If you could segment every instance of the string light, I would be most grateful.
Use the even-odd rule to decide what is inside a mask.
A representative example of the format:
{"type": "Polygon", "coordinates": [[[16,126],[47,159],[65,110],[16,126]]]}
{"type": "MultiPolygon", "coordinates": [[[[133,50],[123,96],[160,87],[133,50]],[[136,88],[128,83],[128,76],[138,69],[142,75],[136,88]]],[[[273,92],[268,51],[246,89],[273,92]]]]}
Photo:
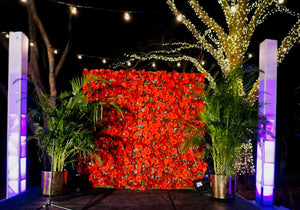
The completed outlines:
{"type": "Polygon", "coordinates": [[[176,62],[178,63],[176,64],[178,68],[181,67],[181,63],[180,62],[176,62]]]}
{"type": "Polygon", "coordinates": [[[82,60],[83,56],[80,54],[78,54],[76,55],[77,59],[82,60]]]}
{"type": "Polygon", "coordinates": [[[248,56],[248,58],[252,58],[253,56],[253,54],[249,53],[248,56]]]}
{"type": "Polygon", "coordinates": [[[27,0],[21,0],[22,3],[27,3],[27,0]]]}
{"type": "Polygon", "coordinates": [[[201,60],[200,64],[203,66],[207,63],[203,60],[201,60]]]}
{"type": "Polygon", "coordinates": [[[77,7],[74,6],[70,6],[70,10],[73,15],[77,15],[77,7]]]}
{"type": "Polygon", "coordinates": [[[129,61],[126,61],[126,65],[129,67],[133,64],[129,61]]]}
{"type": "Polygon", "coordinates": [[[102,63],[105,64],[107,63],[107,60],[104,58],[102,58],[102,63]]]}
{"type": "Polygon", "coordinates": [[[183,21],[183,17],[181,13],[179,13],[176,15],[176,19],[178,22],[182,22],[183,21]]]}
{"type": "Polygon", "coordinates": [[[237,6],[235,5],[233,6],[231,6],[230,9],[231,12],[234,13],[237,11],[237,6]]]}
{"type": "Polygon", "coordinates": [[[155,68],[156,67],[156,63],[154,62],[152,62],[152,67],[155,68]]]}
{"type": "MultiPolygon", "coordinates": [[[[203,68],[199,62],[199,60],[193,57],[184,55],[178,56],[169,56],[156,54],[152,54],[145,56],[140,55],[136,54],[125,55],[133,60],[145,60],[143,61],[155,59],[156,60],[161,60],[171,62],[178,62],[180,66],[181,65],[180,61],[186,61],[192,63],[196,68],[199,72],[204,73],[206,78],[209,82],[210,87],[214,89],[216,86],[216,84],[213,77],[203,68]]],[[[122,65],[124,63],[120,62],[119,63],[114,65],[114,67],[117,67],[122,65]]]]}
{"type": "Polygon", "coordinates": [[[32,42],[31,41],[29,45],[32,47],[34,47],[36,45],[32,42]]]}
{"type": "Polygon", "coordinates": [[[123,15],[123,20],[124,18],[125,22],[129,22],[131,20],[131,16],[129,12],[127,11],[125,11],[123,15]]]}
{"type": "Polygon", "coordinates": [[[278,4],[284,4],[285,1],[283,0],[278,0],[278,4]]]}
{"type": "Polygon", "coordinates": [[[76,14],[78,13],[78,9],[80,8],[87,9],[99,10],[107,12],[122,13],[123,15],[123,19],[127,22],[131,21],[132,17],[131,17],[133,13],[143,13],[141,14],[150,13],[156,13],[154,14],[160,13],[164,13],[161,11],[129,11],[114,9],[107,8],[103,8],[91,6],[75,4],[68,3],[63,1],[55,0],[47,0],[49,1],[58,4],[65,5],[69,6],[71,13],[75,15],[76,14]]]}

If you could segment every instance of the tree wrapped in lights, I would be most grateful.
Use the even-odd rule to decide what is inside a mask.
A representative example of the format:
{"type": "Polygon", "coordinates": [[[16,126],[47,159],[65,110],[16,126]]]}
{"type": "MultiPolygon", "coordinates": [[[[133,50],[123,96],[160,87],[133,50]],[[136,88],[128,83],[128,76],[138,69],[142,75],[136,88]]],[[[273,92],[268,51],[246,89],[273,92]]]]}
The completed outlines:
{"type": "MultiPolygon", "coordinates": [[[[199,72],[205,73],[209,85],[209,89],[217,89],[217,79],[214,72],[207,68],[202,63],[201,55],[194,53],[197,49],[201,54],[203,50],[212,56],[218,65],[221,73],[217,76],[222,77],[226,80],[234,69],[245,61],[249,55],[247,51],[256,28],[258,26],[266,21],[268,17],[278,13],[284,13],[293,16],[298,19],[281,43],[278,49],[278,65],[282,62],[287,54],[300,37],[300,15],[288,9],[280,2],[273,0],[218,0],[217,2],[221,8],[225,18],[224,25],[220,24],[212,17],[207,13],[201,3],[196,0],[187,0],[183,3],[178,0],[166,0],[171,12],[176,16],[176,20],[182,23],[194,38],[195,42],[191,43],[186,42],[166,43],[162,45],[167,50],[161,50],[153,51],[145,55],[141,54],[135,54],[127,55],[133,60],[151,60],[155,59],[173,62],[184,61],[190,62],[199,72]],[[189,15],[192,13],[186,11],[185,5],[189,5],[192,11],[195,16],[189,15]]],[[[237,173],[248,173],[252,174],[254,171],[252,153],[252,144],[250,142],[243,144],[239,149],[244,155],[237,157],[237,164],[235,169],[237,173]],[[248,148],[245,154],[246,148],[248,148]]],[[[235,80],[239,95],[252,105],[257,101],[258,87],[258,80],[254,80],[250,86],[247,85],[241,73],[240,77],[235,80]]]]}
{"type": "MultiPolygon", "coordinates": [[[[154,59],[174,62],[181,61],[187,61],[193,64],[198,71],[206,74],[207,79],[211,88],[216,88],[216,83],[214,77],[201,63],[198,55],[194,56],[187,54],[187,50],[202,49],[211,55],[215,60],[220,68],[222,75],[226,78],[235,67],[243,62],[247,57],[247,51],[252,37],[257,26],[265,22],[268,17],[277,13],[286,13],[296,17],[298,20],[287,35],[283,40],[278,50],[278,63],[282,62],[288,52],[297,41],[300,35],[300,15],[290,10],[275,0],[257,0],[253,1],[247,0],[217,0],[218,4],[221,6],[226,22],[225,26],[220,25],[217,21],[208,14],[197,0],[186,0],[197,19],[189,18],[179,8],[179,1],[175,3],[175,0],[167,0],[167,4],[172,12],[176,17],[176,19],[182,23],[192,35],[195,39],[195,43],[180,42],[163,44],[169,48],[165,50],[154,51],[146,55],[136,54],[129,55],[130,59],[135,60],[150,60],[154,59]],[[201,27],[195,24],[201,21],[201,27]]],[[[248,98],[251,103],[255,102],[258,88],[258,81],[256,81],[248,94],[248,98]]],[[[238,82],[240,95],[245,95],[242,78],[238,82]]]]}

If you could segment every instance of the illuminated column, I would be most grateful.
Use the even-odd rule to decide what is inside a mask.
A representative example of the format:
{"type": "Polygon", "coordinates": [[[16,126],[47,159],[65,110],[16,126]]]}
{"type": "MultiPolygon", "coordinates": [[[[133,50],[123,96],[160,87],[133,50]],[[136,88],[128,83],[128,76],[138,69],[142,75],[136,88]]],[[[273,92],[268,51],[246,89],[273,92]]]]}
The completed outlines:
{"type": "Polygon", "coordinates": [[[256,177],[256,202],[261,205],[265,206],[269,206],[273,205],[274,183],[275,152],[276,134],[276,105],[277,83],[277,40],[269,40],[267,39],[260,44],[260,56],[259,67],[263,72],[259,72],[259,92],[260,114],[266,117],[267,124],[259,124],[260,128],[264,128],[259,133],[259,140],[257,144],[257,154],[256,177]]]}
{"type": "Polygon", "coordinates": [[[26,115],[27,111],[27,74],[28,52],[28,38],[21,32],[10,32],[9,37],[9,64],[8,87],[8,106],[7,114],[8,112],[7,127],[7,198],[8,198],[26,190],[26,147],[27,125],[26,123],[27,119],[26,115]]]}

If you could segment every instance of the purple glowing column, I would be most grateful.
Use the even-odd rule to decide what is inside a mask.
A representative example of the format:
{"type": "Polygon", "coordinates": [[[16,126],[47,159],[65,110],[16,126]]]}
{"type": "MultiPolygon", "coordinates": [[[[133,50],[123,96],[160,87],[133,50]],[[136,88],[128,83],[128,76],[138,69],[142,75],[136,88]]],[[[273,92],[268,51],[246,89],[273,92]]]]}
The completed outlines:
{"type": "Polygon", "coordinates": [[[267,39],[260,44],[260,56],[259,67],[263,72],[259,72],[259,103],[261,104],[260,111],[261,114],[266,117],[267,123],[265,124],[259,124],[260,128],[264,128],[259,133],[259,140],[257,144],[257,154],[256,177],[256,202],[261,205],[266,206],[272,206],[274,201],[273,197],[274,191],[274,168],[275,164],[276,120],[276,105],[277,83],[277,40],[269,40],[267,39]]]}
{"type": "Polygon", "coordinates": [[[27,129],[27,123],[26,125],[27,117],[27,74],[28,52],[28,38],[21,32],[10,32],[9,37],[10,37],[9,44],[9,64],[8,87],[8,104],[7,135],[7,189],[6,193],[8,198],[26,190],[26,151],[27,129]]]}

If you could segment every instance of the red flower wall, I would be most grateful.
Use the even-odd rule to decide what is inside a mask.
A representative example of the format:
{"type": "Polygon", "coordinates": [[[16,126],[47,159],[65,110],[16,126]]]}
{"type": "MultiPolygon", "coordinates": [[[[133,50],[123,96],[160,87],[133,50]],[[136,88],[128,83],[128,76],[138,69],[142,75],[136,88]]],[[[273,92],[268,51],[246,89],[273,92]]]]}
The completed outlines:
{"type": "Polygon", "coordinates": [[[187,128],[187,124],[205,127],[203,123],[195,119],[204,106],[202,100],[196,97],[194,93],[204,94],[200,91],[203,84],[204,75],[199,73],[183,73],[160,71],[154,72],[130,70],[122,70],[118,71],[101,69],[102,70],[90,70],[84,69],[84,74],[88,82],[83,86],[83,90],[91,102],[97,100],[110,102],[115,101],[121,108],[124,114],[124,118],[114,110],[104,110],[104,129],[100,132],[97,143],[100,149],[100,153],[103,163],[99,165],[95,163],[89,165],[87,169],[93,187],[107,187],[137,189],[170,189],[192,187],[192,181],[202,177],[208,168],[203,156],[204,152],[203,146],[193,147],[183,151],[181,149],[185,138],[190,134],[187,128]]]}

